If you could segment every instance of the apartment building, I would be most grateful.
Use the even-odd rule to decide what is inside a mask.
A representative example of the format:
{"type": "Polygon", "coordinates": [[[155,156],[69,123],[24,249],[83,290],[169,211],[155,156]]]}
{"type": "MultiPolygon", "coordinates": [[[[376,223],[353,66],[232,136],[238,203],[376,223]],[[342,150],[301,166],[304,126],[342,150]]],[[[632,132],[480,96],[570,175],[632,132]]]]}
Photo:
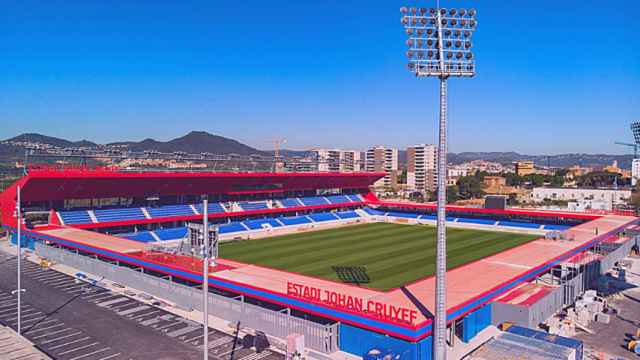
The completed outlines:
{"type": "Polygon", "coordinates": [[[436,172],[437,166],[437,151],[435,145],[429,144],[421,144],[407,148],[407,189],[424,192],[429,191],[435,191],[437,184],[436,172]]]}
{"type": "Polygon", "coordinates": [[[396,187],[398,174],[398,150],[393,148],[388,148],[381,146],[377,146],[367,150],[365,153],[365,170],[369,172],[386,172],[387,175],[379,180],[374,185],[375,187],[384,188],[396,187]]]}
{"type": "Polygon", "coordinates": [[[313,149],[311,152],[318,162],[317,171],[334,172],[347,172],[362,171],[361,152],[352,150],[330,149],[313,149]]]}

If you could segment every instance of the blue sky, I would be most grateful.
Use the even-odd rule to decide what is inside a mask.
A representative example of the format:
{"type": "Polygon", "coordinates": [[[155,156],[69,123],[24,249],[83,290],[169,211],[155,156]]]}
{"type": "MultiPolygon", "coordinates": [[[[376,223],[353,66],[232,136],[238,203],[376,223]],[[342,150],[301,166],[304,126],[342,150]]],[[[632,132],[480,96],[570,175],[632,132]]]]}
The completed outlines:
{"type": "MultiPolygon", "coordinates": [[[[403,147],[411,144],[435,141],[437,112],[437,79],[416,79],[405,70],[404,39],[398,8],[404,4],[429,6],[433,2],[379,0],[273,1],[196,1],[0,0],[0,139],[26,132],[37,132],[78,140],[84,138],[100,142],[152,138],[167,140],[193,130],[203,130],[240,140],[258,148],[271,148],[273,139],[287,138],[289,148],[304,149],[319,146],[362,148],[376,144],[403,147]]],[[[629,122],[640,119],[640,28],[637,23],[640,6],[638,0],[614,1],[568,0],[558,1],[442,1],[442,6],[476,7],[480,24],[474,37],[478,70],[476,78],[450,80],[450,151],[514,151],[537,154],[570,152],[627,153],[612,142],[630,139],[629,122]]]]}

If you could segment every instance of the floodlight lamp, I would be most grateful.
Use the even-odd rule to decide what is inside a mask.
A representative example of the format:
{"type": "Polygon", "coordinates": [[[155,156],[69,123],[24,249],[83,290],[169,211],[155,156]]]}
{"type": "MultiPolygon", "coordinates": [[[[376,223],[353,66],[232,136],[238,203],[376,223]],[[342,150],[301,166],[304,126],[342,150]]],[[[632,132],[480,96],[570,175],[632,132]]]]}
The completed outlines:
{"type": "Polygon", "coordinates": [[[413,59],[413,54],[415,54],[411,51],[407,51],[406,54],[407,58],[411,59],[412,57],[413,59]]]}
{"type": "Polygon", "coordinates": [[[414,7],[412,7],[411,10],[411,14],[416,15],[417,11],[418,10],[414,7]]]}
{"type": "Polygon", "coordinates": [[[459,10],[459,15],[462,16],[464,16],[466,14],[466,10],[462,8],[459,10]]]}
{"type": "Polygon", "coordinates": [[[467,23],[465,19],[461,19],[463,20],[460,20],[460,24],[462,27],[466,26],[466,22],[467,23]]]}
{"type": "Polygon", "coordinates": [[[471,46],[471,42],[465,42],[465,46],[464,44],[465,49],[470,49],[472,45],[471,46]]]}
{"type": "Polygon", "coordinates": [[[430,47],[432,47],[434,43],[434,41],[430,39],[428,40],[427,41],[427,45],[430,47]]]}
{"type": "Polygon", "coordinates": [[[461,59],[463,56],[464,55],[460,52],[457,52],[456,55],[456,59],[461,59]]]}
{"type": "Polygon", "coordinates": [[[407,68],[410,70],[413,70],[415,68],[415,64],[412,62],[411,62],[407,64],[407,68]]]}
{"type": "Polygon", "coordinates": [[[435,15],[436,13],[436,9],[434,8],[429,8],[429,12],[431,15],[435,15]]]}
{"type": "Polygon", "coordinates": [[[470,9],[468,10],[468,14],[470,17],[474,17],[476,14],[476,10],[474,9],[470,9]]]}
{"type": "Polygon", "coordinates": [[[403,14],[407,14],[409,10],[408,9],[406,6],[404,6],[400,8],[400,12],[403,14]]]}
{"type": "Polygon", "coordinates": [[[414,40],[412,39],[408,39],[407,41],[406,39],[406,44],[408,47],[412,47],[414,44],[414,40]]]}
{"type": "Polygon", "coordinates": [[[447,24],[447,20],[446,19],[442,19],[441,21],[441,25],[444,26],[448,25],[447,24]]]}
{"type": "Polygon", "coordinates": [[[447,52],[446,58],[447,57],[449,59],[451,59],[453,57],[453,53],[451,52],[447,52]]]}
{"type": "Polygon", "coordinates": [[[467,52],[466,54],[466,58],[467,60],[471,60],[473,58],[473,54],[471,52],[467,52]]]}
{"type": "Polygon", "coordinates": [[[409,18],[407,16],[403,16],[401,19],[401,23],[404,25],[408,24],[409,22],[409,18]]]}
{"type": "Polygon", "coordinates": [[[445,32],[445,34],[447,37],[451,35],[452,32],[450,32],[452,31],[447,29],[445,32]]]}
{"type": "Polygon", "coordinates": [[[450,16],[455,16],[456,14],[456,9],[452,8],[449,12],[450,16]]]}
{"type": "Polygon", "coordinates": [[[423,25],[423,26],[427,24],[427,19],[425,18],[421,18],[420,21],[421,25],[423,25]]]}
{"type": "Polygon", "coordinates": [[[432,28],[430,28],[426,30],[426,34],[428,35],[432,35],[434,31],[432,28]]]}
{"type": "Polygon", "coordinates": [[[419,11],[420,15],[424,15],[425,14],[427,10],[424,8],[420,8],[419,11]]]}
{"type": "Polygon", "coordinates": [[[458,29],[457,28],[454,32],[454,36],[456,37],[460,37],[461,33],[462,32],[458,29]]]}
{"type": "Polygon", "coordinates": [[[430,50],[427,52],[427,56],[429,59],[433,58],[434,55],[434,51],[430,50]]]}
{"type": "Polygon", "coordinates": [[[450,21],[450,25],[452,26],[456,26],[457,22],[457,20],[455,19],[451,19],[450,21]]]}
{"type": "Polygon", "coordinates": [[[462,46],[462,42],[460,40],[456,40],[455,42],[455,46],[456,48],[460,48],[462,46]]]}
{"type": "Polygon", "coordinates": [[[452,42],[449,40],[448,39],[445,43],[445,47],[448,48],[450,48],[452,46],[452,42]]]}
{"type": "Polygon", "coordinates": [[[476,24],[476,21],[474,20],[470,20],[469,24],[470,28],[473,28],[471,29],[475,28],[476,24]]]}
{"type": "Polygon", "coordinates": [[[464,33],[464,37],[467,38],[471,35],[471,32],[469,30],[465,30],[464,33]]]}
{"type": "Polygon", "coordinates": [[[409,28],[408,28],[404,31],[406,31],[407,35],[412,35],[413,33],[413,29],[409,28]]]}
{"type": "Polygon", "coordinates": [[[422,48],[423,46],[423,41],[422,39],[418,39],[417,42],[417,46],[418,48],[422,48]]]}
{"type": "Polygon", "coordinates": [[[421,29],[417,29],[416,32],[418,36],[422,36],[423,34],[423,30],[421,29]]]}
{"type": "Polygon", "coordinates": [[[445,8],[441,8],[440,10],[440,14],[442,15],[446,15],[447,11],[447,9],[445,8]]]}

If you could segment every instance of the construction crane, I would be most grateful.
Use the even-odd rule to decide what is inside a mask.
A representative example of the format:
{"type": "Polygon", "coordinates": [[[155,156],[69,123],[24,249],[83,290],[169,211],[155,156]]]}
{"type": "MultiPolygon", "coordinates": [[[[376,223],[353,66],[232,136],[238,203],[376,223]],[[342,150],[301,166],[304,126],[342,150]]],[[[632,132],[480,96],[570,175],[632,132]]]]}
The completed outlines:
{"type": "Polygon", "coordinates": [[[634,159],[638,158],[638,152],[640,144],[634,144],[622,142],[615,142],[615,144],[625,146],[632,147],[634,150],[634,159]]]}

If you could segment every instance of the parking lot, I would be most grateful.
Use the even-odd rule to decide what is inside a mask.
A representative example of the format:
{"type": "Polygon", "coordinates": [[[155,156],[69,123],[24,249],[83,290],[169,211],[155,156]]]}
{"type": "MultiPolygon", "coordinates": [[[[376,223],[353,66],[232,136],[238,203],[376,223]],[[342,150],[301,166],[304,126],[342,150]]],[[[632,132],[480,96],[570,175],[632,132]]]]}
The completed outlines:
{"type": "MultiPolygon", "coordinates": [[[[53,270],[45,270],[36,264],[22,260],[23,271],[22,284],[26,290],[23,295],[22,318],[23,335],[54,359],[83,360],[134,359],[198,359],[202,358],[203,330],[200,324],[173,314],[159,307],[150,305],[135,298],[111,291],[53,270]]],[[[244,347],[242,339],[210,328],[208,348],[212,359],[264,360],[281,360],[285,356],[268,349],[258,352],[254,348],[244,347]]],[[[10,293],[16,286],[15,272],[17,258],[0,251],[0,321],[13,329],[17,328],[16,297],[10,293]]]]}

